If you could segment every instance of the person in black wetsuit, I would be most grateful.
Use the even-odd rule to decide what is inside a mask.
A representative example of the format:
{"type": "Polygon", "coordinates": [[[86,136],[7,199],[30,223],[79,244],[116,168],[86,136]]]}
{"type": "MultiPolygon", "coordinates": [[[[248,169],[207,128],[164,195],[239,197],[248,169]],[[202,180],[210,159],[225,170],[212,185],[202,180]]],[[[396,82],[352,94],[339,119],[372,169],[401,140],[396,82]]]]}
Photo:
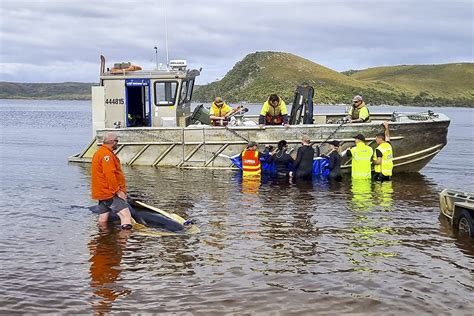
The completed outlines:
{"type": "Polygon", "coordinates": [[[294,160],[286,151],[288,147],[286,140],[282,140],[278,142],[278,149],[274,152],[271,153],[271,157],[268,160],[269,163],[275,162],[276,170],[277,171],[276,176],[279,178],[285,178],[289,177],[290,167],[294,160]]]}
{"type": "Polygon", "coordinates": [[[313,166],[314,153],[314,149],[310,143],[310,139],[307,135],[303,135],[302,140],[302,146],[298,150],[296,159],[294,165],[295,170],[294,175],[296,180],[312,180],[313,166]]]}
{"type": "Polygon", "coordinates": [[[329,179],[339,181],[343,180],[342,179],[340,168],[341,162],[341,157],[338,151],[339,149],[339,141],[335,140],[327,143],[331,145],[332,149],[328,156],[324,156],[329,159],[329,164],[326,168],[330,170],[329,177],[329,179]]]}

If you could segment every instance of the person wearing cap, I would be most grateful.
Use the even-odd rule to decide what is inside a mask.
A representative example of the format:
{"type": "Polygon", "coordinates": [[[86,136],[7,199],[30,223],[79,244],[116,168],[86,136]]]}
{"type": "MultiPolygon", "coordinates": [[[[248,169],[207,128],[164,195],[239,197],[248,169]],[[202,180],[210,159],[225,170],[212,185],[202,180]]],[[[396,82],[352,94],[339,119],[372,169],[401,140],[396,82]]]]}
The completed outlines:
{"type": "Polygon", "coordinates": [[[285,127],[289,127],[288,123],[289,121],[288,116],[288,112],[286,107],[286,103],[276,94],[271,94],[268,99],[263,105],[259,117],[259,126],[262,127],[265,125],[284,125],[285,127]]]}
{"type": "Polygon", "coordinates": [[[302,146],[298,149],[297,154],[294,165],[295,172],[294,173],[296,180],[312,180],[313,171],[314,149],[311,144],[310,139],[307,135],[302,135],[302,146]]]}
{"type": "Polygon", "coordinates": [[[348,122],[351,123],[356,123],[369,122],[370,118],[370,114],[368,109],[363,99],[360,95],[356,95],[353,99],[352,102],[352,106],[349,111],[348,116],[348,122]]]}
{"type": "Polygon", "coordinates": [[[388,181],[391,179],[393,167],[393,150],[390,142],[390,138],[388,124],[387,120],[384,124],[384,133],[377,134],[375,139],[378,146],[375,151],[373,158],[374,168],[375,173],[374,176],[374,180],[379,181],[388,181]]]}
{"type": "Polygon", "coordinates": [[[352,179],[371,179],[371,163],[373,155],[373,149],[369,146],[365,144],[365,137],[361,134],[357,134],[359,135],[354,136],[356,146],[347,151],[347,156],[352,158],[352,179]]]}
{"type": "Polygon", "coordinates": [[[251,140],[248,144],[246,149],[241,153],[242,165],[243,176],[251,176],[260,177],[261,173],[261,164],[260,160],[261,154],[257,148],[257,143],[251,140]]]}
{"type": "Polygon", "coordinates": [[[98,200],[99,224],[103,225],[108,222],[110,213],[117,215],[120,219],[122,229],[128,230],[132,228],[130,208],[127,202],[127,193],[125,177],[121,168],[121,164],[119,159],[114,152],[118,147],[118,137],[116,133],[112,132],[108,132],[104,134],[102,144],[93,156],[91,163],[91,192],[92,198],[98,200]]]}
{"type": "Polygon", "coordinates": [[[340,168],[341,164],[341,157],[339,153],[339,148],[340,142],[336,140],[334,140],[327,143],[331,145],[331,151],[327,157],[329,160],[328,166],[326,168],[330,171],[329,175],[329,179],[335,180],[337,181],[341,181],[342,179],[340,168]]]}
{"type": "Polygon", "coordinates": [[[239,106],[235,108],[230,107],[229,105],[225,103],[221,97],[216,97],[213,102],[211,106],[210,114],[211,124],[213,126],[223,126],[227,125],[229,117],[229,116],[237,111],[242,107],[240,106],[239,106]]]}

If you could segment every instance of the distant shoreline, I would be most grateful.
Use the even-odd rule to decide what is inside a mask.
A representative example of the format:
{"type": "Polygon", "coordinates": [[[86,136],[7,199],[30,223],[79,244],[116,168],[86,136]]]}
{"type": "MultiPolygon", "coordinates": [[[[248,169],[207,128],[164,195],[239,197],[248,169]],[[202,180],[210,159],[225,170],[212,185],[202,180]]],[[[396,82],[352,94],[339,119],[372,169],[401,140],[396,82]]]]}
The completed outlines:
{"type": "MultiPolygon", "coordinates": [[[[91,87],[99,84],[97,83],[68,82],[60,83],[26,83],[0,82],[0,99],[11,100],[11,99],[22,100],[66,100],[91,101],[91,87]]],[[[394,106],[444,107],[474,108],[474,100],[463,98],[452,97],[452,98],[416,100],[421,102],[409,102],[415,100],[412,98],[405,98],[406,104],[395,98],[390,97],[380,98],[376,91],[373,96],[368,96],[368,104],[375,106],[390,104],[394,106]]],[[[324,90],[316,85],[314,85],[316,92],[324,92],[325,98],[319,95],[315,95],[314,101],[318,104],[338,105],[342,102],[351,100],[351,95],[357,94],[353,92],[347,96],[338,95],[338,91],[324,90]]],[[[197,86],[193,98],[193,102],[211,102],[213,98],[213,94],[205,93],[201,93],[205,86],[197,86]]],[[[248,103],[255,103],[257,104],[265,102],[265,94],[254,95],[252,100],[247,100],[248,103]]],[[[290,89],[287,94],[281,94],[287,104],[291,104],[293,100],[294,90],[290,89]]],[[[233,98],[229,91],[229,95],[223,92],[220,94],[231,103],[235,103],[235,99],[240,100],[242,103],[246,98],[233,98]]]]}

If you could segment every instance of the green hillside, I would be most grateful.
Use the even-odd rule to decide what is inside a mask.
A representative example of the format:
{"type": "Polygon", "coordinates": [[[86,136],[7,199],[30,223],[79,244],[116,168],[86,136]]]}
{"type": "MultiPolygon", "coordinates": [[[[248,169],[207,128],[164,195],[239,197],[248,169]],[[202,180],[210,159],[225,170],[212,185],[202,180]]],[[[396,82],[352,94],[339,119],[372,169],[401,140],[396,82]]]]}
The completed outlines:
{"type": "MultiPolygon", "coordinates": [[[[263,103],[270,93],[277,93],[287,101],[292,102],[295,87],[299,84],[305,83],[313,86],[316,91],[315,99],[317,103],[333,104],[338,103],[349,103],[355,94],[361,94],[370,104],[401,104],[474,106],[474,88],[465,88],[466,84],[448,94],[443,93],[444,90],[437,90],[434,86],[431,91],[423,87],[424,73],[420,70],[418,80],[415,80],[418,88],[414,86],[398,84],[385,80],[365,78],[358,78],[366,71],[350,71],[348,75],[340,73],[303,58],[288,53],[274,52],[256,52],[248,55],[228,72],[223,79],[201,87],[195,92],[194,99],[203,102],[212,100],[214,96],[220,95],[230,102],[243,101],[263,103]]],[[[447,72],[440,80],[455,82],[466,80],[474,64],[462,64],[462,78],[458,77],[458,72],[447,72]]],[[[386,69],[397,68],[399,67],[382,67],[386,69]]],[[[412,66],[423,68],[426,66],[412,66]]],[[[446,65],[429,67],[442,67],[446,65]]]]}
{"type": "Polygon", "coordinates": [[[0,82],[0,99],[44,99],[67,100],[86,100],[91,98],[91,89],[92,83],[80,83],[76,82],[56,83],[22,83],[0,82]]]}
{"type": "MultiPolygon", "coordinates": [[[[217,95],[224,97],[229,102],[247,101],[253,103],[263,103],[272,92],[282,96],[287,103],[292,103],[295,87],[300,84],[309,84],[315,88],[315,102],[327,104],[349,103],[355,94],[363,95],[367,103],[372,104],[445,106],[465,106],[474,107],[474,63],[465,63],[434,65],[423,65],[379,67],[362,70],[351,70],[340,73],[293,54],[280,52],[257,52],[248,55],[234,66],[221,80],[202,86],[196,86],[193,99],[200,102],[209,102],[217,95]]],[[[91,83],[68,82],[64,83],[22,83],[0,82],[0,98],[71,99],[91,99],[91,83]]]]}
{"type": "Polygon", "coordinates": [[[405,91],[409,95],[414,98],[415,103],[424,102],[435,102],[445,99],[449,100],[450,102],[472,104],[474,97],[474,63],[457,63],[455,64],[429,65],[408,65],[388,67],[377,67],[359,71],[351,74],[351,78],[367,82],[383,82],[405,91]]]}

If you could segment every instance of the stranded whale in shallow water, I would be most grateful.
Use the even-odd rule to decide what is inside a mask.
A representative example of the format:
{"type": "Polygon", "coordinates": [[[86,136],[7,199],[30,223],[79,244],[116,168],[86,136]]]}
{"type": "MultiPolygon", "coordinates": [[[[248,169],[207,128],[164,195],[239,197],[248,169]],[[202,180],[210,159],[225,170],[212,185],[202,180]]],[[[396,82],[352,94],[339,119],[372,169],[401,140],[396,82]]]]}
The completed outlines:
{"type": "MultiPolygon", "coordinates": [[[[140,225],[152,228],[156,228],[175,233],[185,233],[192,234],[200,232],[199,228],[190,220],[186,220],[177,214],[167,212],[139,201],[134,201],[130,200],[129,202],[131,215],[134,221],[134,228],[140,225]]],[[[116,215],[111,213],[109,219],[110,222],[119,221],[119,217],[116,215]]],[[[96,205],[89,208],[94,213],[98,214],[100,206],[96,205]]]]}

